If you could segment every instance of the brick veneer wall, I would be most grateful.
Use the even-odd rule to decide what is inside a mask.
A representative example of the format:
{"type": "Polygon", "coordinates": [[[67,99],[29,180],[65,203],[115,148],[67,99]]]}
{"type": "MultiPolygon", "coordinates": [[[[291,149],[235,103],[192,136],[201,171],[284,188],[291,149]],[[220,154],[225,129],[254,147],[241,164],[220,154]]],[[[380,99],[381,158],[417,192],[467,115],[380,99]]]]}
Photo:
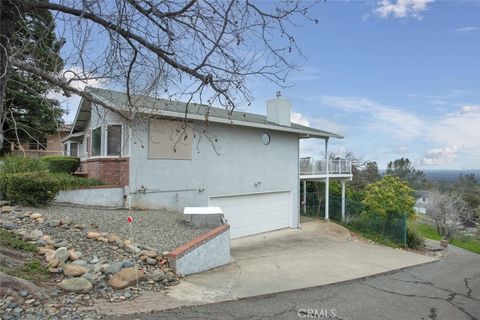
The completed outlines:
{"type": "Polygon", "coordinates": [[[110,185],[116,185],[123,186],[128,185],[129,179],[129,158],[91,158],[81,162],[80,172],[86,172],[88,178],[94,178],[104,182],[110,185]]]}

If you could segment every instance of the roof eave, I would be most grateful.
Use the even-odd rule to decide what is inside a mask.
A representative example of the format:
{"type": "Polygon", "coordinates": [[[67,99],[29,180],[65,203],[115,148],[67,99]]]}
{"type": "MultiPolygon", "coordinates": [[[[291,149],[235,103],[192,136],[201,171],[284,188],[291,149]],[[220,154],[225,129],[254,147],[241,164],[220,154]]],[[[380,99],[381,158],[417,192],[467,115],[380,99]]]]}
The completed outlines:
{"type": "MultiPolygon", "coordinates": [[[[208,119],[209,122],[229,124],[247,127],[258,128],[278,131],[295,133],[299,134],[308,135],[309,137],[326,139],[324,138],[337,138],[342,139],[342,136],[331,133],[321,133],[311,130],[307,130],[281,126],[242,121],[231,119],[227,119],[210,116],[208,119]]],[[[167,117],[176,118],[185,118],[185,117],[189,120],[196,120],[205,121],[205,116],[202,115],[190,114],[179,113],[170,111],[160,110],[153,110],[146,108],[139,108],[139,112],[149,114],[167,117]]]]}

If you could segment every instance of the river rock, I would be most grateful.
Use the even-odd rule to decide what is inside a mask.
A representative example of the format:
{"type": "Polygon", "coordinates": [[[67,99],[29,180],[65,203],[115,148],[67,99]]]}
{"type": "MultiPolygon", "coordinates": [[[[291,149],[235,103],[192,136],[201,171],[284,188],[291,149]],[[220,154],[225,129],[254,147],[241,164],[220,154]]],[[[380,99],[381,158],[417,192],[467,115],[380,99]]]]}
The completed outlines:
{"type": "Polygon", "coordinates": [[[54,242],[54,247],[58,248],[63,247],[67,247],[69,244],[70,243],[66,240],[62,240],[60,241],[59,241],[55,243],[54,242]]]}
{"type": "Polygon", "coordinates": [[[58,227],[60,225],[60,221],[52,219],[50,220],[51,219],[47,220],[45,224],[48,226],[53,227],[58,227]]]}
{"type": "Polygon", "coordinates": [[[64,225],[71,225],[73,222],[72,218],[68,217],[64,218],[62,221],[61,219],[61,224],[64,225]]]}
{"type": "Polygon", "coordinates": [[[142,251],[139,248],[134,245],[130,244],[128,244],[124,246],[124,250],[130,253],[138,254],[142,251]]]}
{"type": "Polygon", "coordinates": [[[89,262],[91,264],[97,264],[99,262],[99,258],[95,255],[93,257],[89,262]]]}
{"type": "Polygon", "coordinates": [[[89,271],[89,268],[83,266],[71,264],[68,264],[64,266],[64,274],[67,276],[80,276],[84,274],[89,271]]]}
{"type": "Polygon", "coordinates": [[[123,268],[129,268],[134,266],[134,263],[130,260],[124,260],[122,261],[123,265],[123,268]]]}
{"type": "Polygon", "coordinates": [[[58,259],[59,261],[63,262],[67,260],[69,256],[69,253],[67,248],[65,247],[59,247],[55,252],[55,253],[54,257],[58,259]]]}
{"type": "Polygon", "coordinates": [[[2,224],[2,227],[7,230],[11,230],[18,229],[18,226],[16,224],[8,222],[6,222],[2,224]]]}
{"type": "Polygon", "coordinates": [[[87,234],[87,238],[90,239],[98,239],[96,238],[100,237],[100,233],[96,232],[88,232],[87,234]]]}
{"type": "Polygon", "coordinates": [[[48,263],[52,261],[55,257],[55,251],[52,249],[44,249],[45,253],[45,258],[48,263]]]}
{"type": "Polygon", "coordinates": [[[79,258],[78,253],[73,250],[69,250],[69,259],[72,261],[78,260],[79,258]]]}
{"type": "Polygon", "coordinates": [[[143,255],[144,255],[150,258],[155,258],[157,256],[157,252],[156,251],[148,250],[142,250],[140,254],[143,255]]]}
{"type": "Polygon", "coordinates": [[[109,274],[117,274],[123,267],[123,263],[122,261],[118,261],[110,264],[104,269],[104,273],[108,275],[109,274]]]}
{"type": "Polygon", "coordinates": [[[40,230],[36,229],[32,231],[24,236],[24,240],[29,241],[36,241],[42,237],[43,236],[43,232],[40,230]]]}
{"type": "Polygon", "coordinates": [[[115,289],[123,289],[136,284],[137,280],[140,281],[145,278],[145,274],[143,270],[137,270],[133,268],[125,268],[113,276],[108,282],[111,287],[115,289]]]}
{"type": "Polygon", "coordinates": [[[84,260],[77,260],[75,261],[74,261],[70,264],[75,265],[84,266],[84,267],[88,266],[88,262],[84,260]]]}
{"type": "Polygon", "coordinates": [[[107,239],[109,243],[113,243],[117,241],[119,239],[117,235],[113,234],[112,234],[108,236],[107,239]]]}
{"type": "Polygon", "coordinates": [[[151,275],[151,279],[156,282],[159,282],[165,279],[167,279],[167,275],[163,272],[159,271],[161,272],[156,272],[151,275]]]}
{"type": "Polygon", "coordinates": [[[35,219],[42,218],[42,215],[39,213],[34,213],[30,215],[31,220],[32,219],[35,219]]]}
{"type": "Polygon", "coordinates": [[[64,290],[70,292],[82,293],[86,293],[90,291],[93,287],[92,283],[86,279],[81,277],[79,278],[71,278],[62,280],[59,286],[64,290]]]}
{"type": "Polygon", "coordinates": [[[1,213],[9,213],[13,211],[14,211],[15,208],[11,206],[3,206],[1,209],[1,213]]]}

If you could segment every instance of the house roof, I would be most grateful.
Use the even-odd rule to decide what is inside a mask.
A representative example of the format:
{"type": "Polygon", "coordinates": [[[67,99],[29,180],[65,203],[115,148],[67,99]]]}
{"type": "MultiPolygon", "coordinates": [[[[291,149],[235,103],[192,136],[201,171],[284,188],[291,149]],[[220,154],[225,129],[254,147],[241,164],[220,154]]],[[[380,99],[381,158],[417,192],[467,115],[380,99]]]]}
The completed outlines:
{"type": "MultiPolygon", "coordinates": [[[[232,124],[241,126],[262,128],[272,130],[296,133],[306,137],[328,138],[330,137],[339,138],[343,138],[343,136],[333,133],[293,123],[289,126],[284,126],[268,121],[265,115],[236,111],[230,112],[223,108],[212,107],[200,104],[190,103],[188,106],[187,119],[204,121],[207,114],[209,122],[232,124]]],[[[142,113],[174,118],[184,118],[187,103],[141,95],[131,95],[131,103],[142,113]]],[[[127,111],[128,100],[127,93],[91,87],[87,87],[84,89],[96,98],[121,111],[127,111]]],[[[75,118],[72,133],[78,132],[84,130],[90,116],[91,108],[91,104],[82,99],[75,118]]]]}

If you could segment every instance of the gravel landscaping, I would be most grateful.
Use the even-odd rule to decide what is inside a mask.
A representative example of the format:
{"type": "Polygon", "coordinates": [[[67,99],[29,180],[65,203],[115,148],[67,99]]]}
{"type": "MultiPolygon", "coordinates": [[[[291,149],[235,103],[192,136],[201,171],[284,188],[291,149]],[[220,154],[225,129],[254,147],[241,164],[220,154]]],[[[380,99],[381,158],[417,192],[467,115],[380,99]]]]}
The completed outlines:
{"type": "Polygon", "coordinates": [[[132,224],[134,242],[154,248],[159,252],[170,251],[204,233],[208,230],[187,225],[183,219],[183,214],[161,210],[116,210],[95,208],[73,207],[67,206],[53,205],[43,209],[35,208],[24,208],[25,212],[29,210],[43,214],[48,219],[62,220],[68,217],[76,224],[84,224],[90,230],[97,230],[101,232],[116,234],[122,238],[130,238],[130,231],[127,219],[128,216],[132,216],[134,220],[132,224]]]}

